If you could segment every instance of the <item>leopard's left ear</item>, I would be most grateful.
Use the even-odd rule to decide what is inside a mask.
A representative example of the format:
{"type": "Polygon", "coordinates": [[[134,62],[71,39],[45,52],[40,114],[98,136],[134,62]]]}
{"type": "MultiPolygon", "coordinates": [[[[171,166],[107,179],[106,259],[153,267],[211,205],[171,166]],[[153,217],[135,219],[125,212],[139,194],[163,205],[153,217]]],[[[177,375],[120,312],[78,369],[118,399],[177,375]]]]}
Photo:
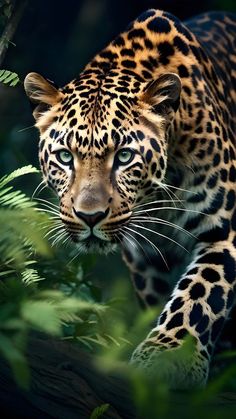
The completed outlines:
{"type": "Polygon", "coordinates": [[[52,106],[59,102],[63,95],[55,86],[53,83],[46,79],[38,73],[34,73],[32,72],[27,75],[24,81],[24,87],[27,95],[34,108],[33,113],[36,120],[42,115],[42,113],[48,109],[52,106]]]}
{"type": "Polygon", "coordinates": [[[163,115],[168,114],[172,111],[176,112],[179,106],[181,89],[181,81],[178,75],[174,73],[167,73],[162,75],[157,79],[153,81],[148,83],[144,91],[143,95],[141,99],[145,102],[151,105],[153,112],[163,115]]]}

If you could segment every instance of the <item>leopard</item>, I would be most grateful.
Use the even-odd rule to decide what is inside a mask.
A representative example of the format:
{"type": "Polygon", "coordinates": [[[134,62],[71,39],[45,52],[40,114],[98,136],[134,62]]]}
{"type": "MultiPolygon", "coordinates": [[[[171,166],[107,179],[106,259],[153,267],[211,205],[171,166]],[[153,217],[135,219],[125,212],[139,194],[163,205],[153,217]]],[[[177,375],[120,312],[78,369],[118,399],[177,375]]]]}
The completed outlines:
{"type": "Polygon", "coordinates": [[[25,91],[32,105],[35,125],[39,132],[39,160],[45,184],[56,192],[61,223],[67,236],[81,253],[107,254],[119,248],[129,269],[136,295],[143,307],[158,306],[162,307],[158,318],[148,334],[133,352],[130,363],[149,377],[158,376],[163,360],[163,355],[176,353],[182,349],[189,336],[193,345],[192,354],[186,358],[171,356],[163,378],[171,389],[186,389],[206,386],[214,350],[234,307],[236,280],[236,98],[236,15],[226,12],[212,12],[201,14],[183,22],[168,12],[151,8],[140,15],[87,64],[78,76],[61,88],[52,81],[35,72],[28,73],[24,82],[25,91]]]}

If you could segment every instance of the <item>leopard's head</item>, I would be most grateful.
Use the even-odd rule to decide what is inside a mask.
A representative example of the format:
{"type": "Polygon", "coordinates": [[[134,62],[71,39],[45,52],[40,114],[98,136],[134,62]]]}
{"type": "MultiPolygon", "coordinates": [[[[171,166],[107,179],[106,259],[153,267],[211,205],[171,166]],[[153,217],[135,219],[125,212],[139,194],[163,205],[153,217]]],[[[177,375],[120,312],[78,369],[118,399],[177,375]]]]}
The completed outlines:
{"type": "Polygon", "coordinates": [[[40,163],[45,181],[57,193],[60,203],[60,217],[72,239],[79,243],[82,251],[108,252],[125,236],[129,235],[129,222],[135,208],[139,205],[149,200],[160,185],[166,173],[168,144],[167,133],[174,114],[178,107],[181,85],[179,77],[175,73],[161,74],[158,79],[147,83],[116,68],[105,75],[98,71],[94,72],[87,70],[63,88],[58,89],[54,84],[36,73],[29,73],[25,80],[25,90],[34,106],[33,114],[40,132],[39,155],[40,163]]]}

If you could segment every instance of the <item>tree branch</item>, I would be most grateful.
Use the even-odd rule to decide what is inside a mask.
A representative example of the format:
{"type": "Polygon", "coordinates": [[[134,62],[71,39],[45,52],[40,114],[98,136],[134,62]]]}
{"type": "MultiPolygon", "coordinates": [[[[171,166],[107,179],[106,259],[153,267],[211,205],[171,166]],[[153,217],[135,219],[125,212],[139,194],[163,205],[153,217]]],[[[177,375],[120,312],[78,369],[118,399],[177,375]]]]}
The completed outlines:
{"type": "Polygon", "coordinates": [[[4,360],[0,358],[0,398],[1,412],[4,411],[6,417],[13,417],[17,419],[25,418],[38,419],[56,418],[65,419],[88,419],[95,408],[108,402],[109,408],[102,418],[107,419],[135,419],[135,415],[128,383],[123,379],[117,376],[108,374],[104,375],[94,366],[92,357],[87,353],[79,349],[76,345],[43,336],[37,336],[29,338],[28,355],[28,360],[31,373],[31,382],[29,391],[23,391],[15,384],[10,368],[4,360]]]}
{"type": "Polygon", "coordinates": [[[16,30],[25,8],[28,0],[22,0],[18,1],[13,9],[5,28],[0,39],[0,69],[1,67],[5,57],[6,51],[7,51],[9,42],[12,38],[13,37],[16,30]]]}

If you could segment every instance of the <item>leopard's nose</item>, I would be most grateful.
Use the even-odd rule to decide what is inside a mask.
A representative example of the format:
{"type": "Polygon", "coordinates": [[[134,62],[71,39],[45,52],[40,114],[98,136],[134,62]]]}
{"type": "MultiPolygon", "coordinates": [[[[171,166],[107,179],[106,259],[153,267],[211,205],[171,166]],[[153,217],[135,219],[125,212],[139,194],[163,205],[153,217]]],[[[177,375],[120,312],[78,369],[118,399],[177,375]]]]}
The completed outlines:
{"type": "Polygon", "coordinates": [[[104,211],[100,211],[93,213],[87,213],[75,210],[75,208],[73,208],[75,215],[84,222],[91,228],[92,228],[97,224],[107,217],[107,216],[109,212],[109,208],[107,208],[107,210],[103,212],[104,211]]]}

